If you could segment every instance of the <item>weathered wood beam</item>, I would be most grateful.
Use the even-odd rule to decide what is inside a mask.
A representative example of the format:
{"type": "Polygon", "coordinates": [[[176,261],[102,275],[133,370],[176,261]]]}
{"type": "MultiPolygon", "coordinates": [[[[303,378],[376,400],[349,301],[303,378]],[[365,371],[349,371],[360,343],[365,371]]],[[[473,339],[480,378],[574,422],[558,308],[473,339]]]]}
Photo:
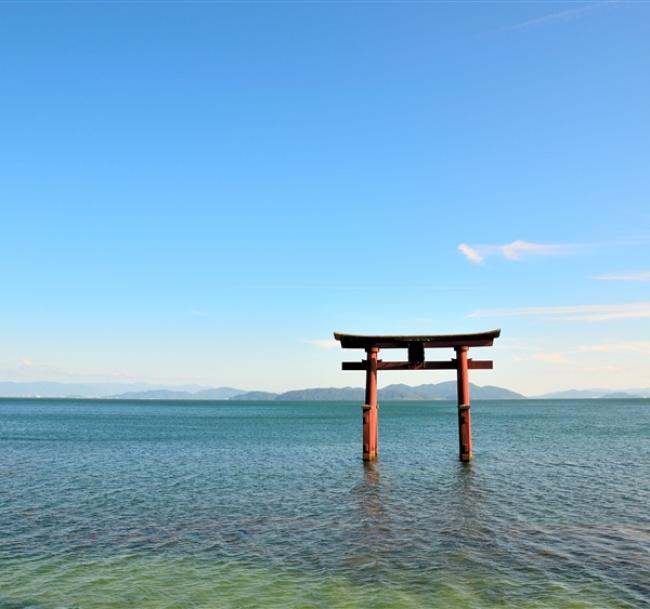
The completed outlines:
{"type": "Polygon", "coordinates": [[[407,348],[414,343],[422,344],[424,348],[465,347],[492,346],[494,339],[499,337],[501,331],[497,329],[492,331],[477,333],[445,335],[355,335],[335,332],[333,337],[340,342],[342,348],[362,348],[377,347],[382,349],[391,348],[407,348]]]}
{"type": "MultiPolygon", "coordinates": [[[[429,361],[412,363],[407,361],[387,361],[377,360],[377,370],[444,370],[446,369],[457,370],[457,361],[453,359],[449,361],[429,361]]],[[[468,359],[468,369],[493,369],[493,361],[489,360],[476,360],[468,359]]],[[[342,362],[342,370],[367,370],[367,361],[363,360],[358,362],[342,362]]]]}

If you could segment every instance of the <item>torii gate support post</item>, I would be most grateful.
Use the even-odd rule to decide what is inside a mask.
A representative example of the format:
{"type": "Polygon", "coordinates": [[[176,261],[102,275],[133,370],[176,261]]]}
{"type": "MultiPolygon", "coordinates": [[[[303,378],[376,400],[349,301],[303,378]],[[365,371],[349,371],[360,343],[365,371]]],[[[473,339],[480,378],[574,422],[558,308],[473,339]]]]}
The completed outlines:
{"type": "Polygon", "coordinates": [[[459,457],[461,462],[469,462],[472,458],[472,441],[469,386],[468,369],[468,346],[455,347],[456,355],[457,383],[458,415],[459,443],[459,457]]]}
{"type": "Polygon", "coordinates": [[[368,462],[377,460],[378,444],[378,416],[377,361],[379,349],[376,346],[366,349],[367,356],[365,398],[365,402],[363,406],[363,460],[368,462]]]}

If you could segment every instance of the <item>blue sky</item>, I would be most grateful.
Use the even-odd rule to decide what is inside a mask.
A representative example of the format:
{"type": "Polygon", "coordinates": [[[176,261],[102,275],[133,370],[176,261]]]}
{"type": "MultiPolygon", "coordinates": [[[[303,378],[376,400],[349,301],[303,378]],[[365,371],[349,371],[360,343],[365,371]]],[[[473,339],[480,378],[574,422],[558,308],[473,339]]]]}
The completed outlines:
{"type": "MultiPolygon", "coordinates": [[[[0,2],[0,250],[3,288],[0,303],[0,380],[112,380],[212,384],[278,390],[304,386],[361,384],[360,373],[340,372],[339,361],[358,357],[331,347],[331,332],[456,332],[503,328],[494,350],[473,353],[496,360],[494,372],[475,371],[473,382],[503,385],[530,394],[570,387],[650,386],[650,3],[435,2],[0,2]]],[[[381,382],[437,382],[449,375],[385,373],[381,382]]]]}

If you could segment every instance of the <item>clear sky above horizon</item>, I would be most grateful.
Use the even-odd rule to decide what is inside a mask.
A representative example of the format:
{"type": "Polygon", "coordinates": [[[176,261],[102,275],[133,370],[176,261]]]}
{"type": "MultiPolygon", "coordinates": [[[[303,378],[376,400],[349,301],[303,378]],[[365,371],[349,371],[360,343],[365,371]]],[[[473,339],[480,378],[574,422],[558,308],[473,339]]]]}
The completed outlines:
{"type": "MultiPolygon", "coordinates": [[[[2,284],[0,303],[0,380],[112,380],[210,384],[274,390],[313,386],[361,385],[362,374],[340,371],[339,361],[363,356],[332,347],[332,331],[402,333],[479,331],[501,326],[503,334],[493,349],[472,351],[475,357],[495,359],[495,371],[474,371],[473,383],[502,385],[530,395],[565,388],[650,386],[650,2],[584,2],[38,2],[0,2],[0,188],[2,284]]],[[[384,373],[381,384],[437,382],[451,377],[440,373],[384,373]]]]}

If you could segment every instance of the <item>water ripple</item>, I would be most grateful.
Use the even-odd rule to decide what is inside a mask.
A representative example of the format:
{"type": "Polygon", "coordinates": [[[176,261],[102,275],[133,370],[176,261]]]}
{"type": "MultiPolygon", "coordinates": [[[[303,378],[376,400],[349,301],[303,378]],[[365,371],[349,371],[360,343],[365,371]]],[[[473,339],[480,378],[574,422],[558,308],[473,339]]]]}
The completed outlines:
{"type": "Polygon", "coordinates": [[[474,407],[476,461],[468,466],[456,462],[456,412],[452,403],[384,404],[381,411],[381,461],[366,467],[359,460],[359,409],[352,404],[174,403],[138,403],[0,400],[0,607],[207,607],[531,607],[635,608],[650,607],[650,404],[646,401],[476,403],[474,407]]]}

